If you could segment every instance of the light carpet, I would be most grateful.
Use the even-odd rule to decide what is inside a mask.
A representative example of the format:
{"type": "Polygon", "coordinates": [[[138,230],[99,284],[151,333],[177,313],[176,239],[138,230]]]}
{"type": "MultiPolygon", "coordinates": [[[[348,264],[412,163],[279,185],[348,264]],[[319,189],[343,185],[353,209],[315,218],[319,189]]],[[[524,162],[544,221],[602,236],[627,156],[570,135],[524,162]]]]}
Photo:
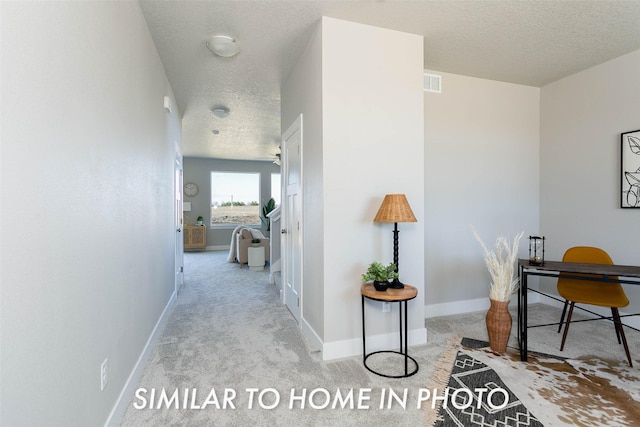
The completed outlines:
{"type": "MultiPolygon", "coordinates": [[[[425,384],[443,347],[436,344],[412,347],[409,353],[421,363],[417,375],[404,379],[386,379],[364,369],[361,356],[326,362],[322,361],[320,353],[310,351],[300,330],[287,308],[280,303],[275,287],[269,283],[268,271],[253,271],[226,262],[226,252],[185,253],[185,282],[164,330],[159,338],[137,388],[138,395],[131,400],[121,422],[121,426],[207,426],[218,425],[249,426],[272,426],[425,425],[425,410],[417,408],[418,391],[425,384]],[[209,396],[214,389],[217,406],[209,396]],[[164,388],[166,397],[164,401],[159,400],[164,388]],[[177,400],[170,400],[177,389],[177,400]],[[224,407],[225,391],[228,404],[224,407]],[[306,393],[304,401],[298,398],[306,393]]],[[[359,300],[354,310],[360,310],[359,300]]]]}
{"type": "MultiPolygon", "coordinates": [[[[285,306],[280,303],[275,287],[269,283],[268,271],[251,271],[226,262],[226,251],[185,254],[185,282],[137,387],[137,395],[132,398],[121,421],[122,426],[155,426],[268,425],[273,426],[430,425],[437,411],[428,400],[418,407],[419,393],[440,377],[448,378],[462,336],[487,340],[483,312],[427,319],[428,345],[410,346],[409,352],[419,363],[419,373],[406,379],[386,379],[364,369],[361,356],[325,362],[318,353],[310,351],[299,328],[285,306]],[[163,388],[168,400],[177,392],[176,400],[157,408],[163,388]],[[307,393],[303,409],[298,398],[290,408],[291,396],[301,396],[305,389],[307,393]],[[329,393],[330,406],[322,408],[326,396],[323,390],[329,393]],[[333,405],[339,392],[346,403],[333,405]],[[353,393],[354,408],[349,407],[348,394],[353,393]],[[406,392],[406,401],[403,406],[392,394],[401,400],[406,392]],[[275,404],[276,393],[281,400],[275,404]],[[359,406],[356,399],[363,397],[359,406]]],[[[543,421],[544,412],[561,403],[554,403],[555,396],[534,380],[543,374],[528,370],[529,364],[516,363],[475,350],[479,361],[492,363],[496,371],[528,408],[547,426],[573,425],[572,417],[543,421]],[[516,385],[508,384],[510,371],[514,376],[516,385]],[[521,381],[520,371],[533,377],[521,381]]],[[[605,322],[586,322],[573,325],[564,355],[574,358],[588,353],[623,362],[625,358],[610,325],[605,322]]],[[[553,328],[530,329],[530,349],[557,354],[560,338],[553,328]]],[[[529,307],[530,323],[559,318],[560,310],[538,304],[529,307]]],[[[640,353],[639,334],[632,332],[627,335],[635,364],[640,353]]],[[[633,368],[627,377],[638,373],[638,368],[633,368]]],[[[509,343],[515,347],[515,335],[509,343]]],[[[354,310],[360,310],[359,301],[354,310]]]]}

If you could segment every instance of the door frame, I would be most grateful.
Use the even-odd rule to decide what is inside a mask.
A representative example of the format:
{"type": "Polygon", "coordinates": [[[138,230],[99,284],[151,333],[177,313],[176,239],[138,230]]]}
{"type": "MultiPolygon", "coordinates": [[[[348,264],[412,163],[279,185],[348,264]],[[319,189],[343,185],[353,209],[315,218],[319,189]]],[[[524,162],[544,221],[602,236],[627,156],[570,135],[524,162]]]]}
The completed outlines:
{"type": "Polygon", "coordinates": [[[289,280],[289,264],[291,261],[288,257],[289,248],[288,237],[285,233],[290,224],[287,192],[288,182],[289,160],[286,147],[286,141],[298,130],[300,134],[300,141],[299,145],[300,155],[300,161],[299,170],[300,172],[298,193],[300,202],[299,205],[299,252],[300,266],[298,298],[299,302],[298,313],[291,312],[301,328],[304,315],[304,305],[303,301],[304,295],[304,282],[303,278],[304,262],[304,232],[303,185],[304,181],[303,162],[303,117],[301,113],[292,123],[282,135],[282,158],[281,183],[282,205],[281,211],[282,217],[282,226],[281,243],[282,277],[283,291],[282,301],[290,310],[287,299],[287,284],[289,280]]]}
{"type": "Polygon", "coordinates": [[[174,282],[175,289],[174,290],[176,296],[178,294],[184,282],[184,221],[183,202],[184,198],[183,193],[183,154],[180,146],[176,141],[175,146],[174,177],[174,232],[175,238],[174,273],[175,277],[174,282]]]}

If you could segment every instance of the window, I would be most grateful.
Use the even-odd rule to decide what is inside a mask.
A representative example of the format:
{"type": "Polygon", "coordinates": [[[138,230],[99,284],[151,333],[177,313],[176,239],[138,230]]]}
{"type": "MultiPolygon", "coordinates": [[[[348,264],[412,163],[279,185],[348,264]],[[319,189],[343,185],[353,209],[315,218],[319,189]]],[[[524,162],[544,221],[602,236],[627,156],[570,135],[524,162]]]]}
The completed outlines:
{"type": "Polygon", "coordinates": [[[221,172],[211,172],[211,226],[234,226],[240,224],[259,225],[261,221],[260,218],[260,173],[221,172]]]}
{"type": "Polygon", "coordinates": [[[281,202],[281,173],[271,173],[271,196],[275,201],[275,206],[280,206],[281,202]]]}

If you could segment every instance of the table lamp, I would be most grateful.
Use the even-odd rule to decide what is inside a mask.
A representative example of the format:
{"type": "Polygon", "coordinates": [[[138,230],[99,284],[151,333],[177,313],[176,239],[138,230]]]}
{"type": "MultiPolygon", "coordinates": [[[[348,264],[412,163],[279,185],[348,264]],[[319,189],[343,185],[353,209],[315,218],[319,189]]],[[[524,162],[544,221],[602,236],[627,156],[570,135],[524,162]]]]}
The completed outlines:
{"type": "MultiPolygon", "coordinates": [[[[394,223],[394,263],[396,267],[396,272],[399,272],[398,249],[399,234],[397,222],[418,222],[413,213],[404,194],[387,194],[384,199],[374,219],[374,222],[381,222],[394,223]]],[[[405,287],[396,277],[388,287],[399,289],[405,287]]]]}

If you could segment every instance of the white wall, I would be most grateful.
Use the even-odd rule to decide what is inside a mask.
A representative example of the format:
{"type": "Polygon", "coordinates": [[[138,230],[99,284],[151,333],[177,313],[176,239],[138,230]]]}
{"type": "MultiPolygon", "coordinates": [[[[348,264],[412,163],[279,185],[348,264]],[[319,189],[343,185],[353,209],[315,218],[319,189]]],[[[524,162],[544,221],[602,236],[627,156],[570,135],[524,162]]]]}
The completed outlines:
{"type": "MultiPolygon", "coordinates": [[[[405,193],[418,222],[400,224],[399,259],[401,280],[417,287],[420,297],[409,303],[409,328],[424,331],[424,311],[419,301],[424,294],[423,246],[424,220],[424,165],[423,161],[424,101],[422,89],[423,40],[420,36],[327,18],[323,18],[323,93],[325,236],[324,244],[325,276],[325,306],[331,311],[325,310],[325,344],[361,337],[360,277],[370,262],[377,260],[387,263],[393,260],[393,224],[374,224],[373,219],[386,193],[405,193]]],[[[380,303],[374,303],[367,319],[368,335],[397,332],[397,313],[381,313],[380,303]]]]}
{"type": "MultiPolygon", "coordinates": [[[[541,229],[547,238],[546,251],[548,259],[560,259],[567,248],[578,245],[598,246],[606,250],[617,264],[640,265],[637,247],[640,210],[620,208],[620,133],[640,129],[640,85],[637,80],[640,73],[640,51],[636,51],[543,87],[541,91],[541,229]]],[[[625,312],[640,312],[640,289],[636,286],[625,286],[631,305],[625,312]]],[[[553,281],[549,290],[556,289],[553,281]]]]}
{"type": "Polygon", "coordinates": [[[173,166],[176,142],[180,140],[179,116],[164,111],[163,96],[173,96],[137,2],[2,2],[2,105],[1,316],[2,333],[0,417],[3,425],[97,426],[105,423],[162,312],[170,301],[174,288],[173,166]],[[99,367],[106,357],[109,361],[109,385],[100,392],[99,367]]]}
{"type": "MultiPolygon", "coordinates": [[[[423,146],[422,37],[329,18],[323,20],[283,90],[283,131],[301,111],[304,115],[304,171],[305,209],[303,314],[322,342],[325,359],[352,355],[362,351],[360,295],[360,276],[372,260],[393,261],[392,224],[373,224],[373,218],[386,193],[405,193],[419,222],[400,225],[400,262],[401,280],[418,287],[420,298],[409,303],[409,327],[413,332],[410,344],[425,343],[424,308],[420,302],[424,289],[423,253],[424,213],[423,146]],[[321,89],[321,112],[317,101],[321,89]]],[[[397,332],[397,307],[389,314],[381,312],[381,305],[372,303],[368,321],[368,334],[386,336],[397,332]]]]}
{"type": "Polygon", "coordinates": [[[492,245],[498,235],[512,236],[521,231],[526,233],[520,247],[521,256],[526,255],[528,246],[527,236],[539,232],[539,88],[444,73],[433,72],[442,75],[442,94],[425,92],[425,217],[425,258],[424,263],[426,282],[424,297],[427,317],[467,311],[480,310],[488,307],[488,284],[490,280],[483,258],[481,248],[473,236],[471,229],[472,224],[487,245],[492,245]]]}

